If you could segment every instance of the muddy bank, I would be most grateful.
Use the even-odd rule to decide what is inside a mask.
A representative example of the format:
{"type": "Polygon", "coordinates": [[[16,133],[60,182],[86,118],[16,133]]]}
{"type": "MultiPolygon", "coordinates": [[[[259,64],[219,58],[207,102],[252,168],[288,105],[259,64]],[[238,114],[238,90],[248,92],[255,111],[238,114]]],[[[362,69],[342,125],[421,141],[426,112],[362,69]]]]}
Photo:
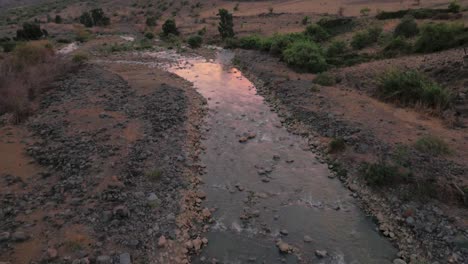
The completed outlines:
{"type": "Polygon", "coordinates": [[[198,128],[202,119],[204,99],[194,91],[191,85],[166,72],[151,69],[152,78],[148,80],[149,89],[137,83],[128,82],[118,75],[97,65],[86,65],[80,70],[55,84],[55,88],[43,97],[37,114],[20,127],[1,126],[2,145],[18,144],[18,166],[11,166],[8,171],[3,171],[0,184],[1,219],[0,261],[15,263],[46,262],[69,263],[111,263],[149,262],[154,263],[187,263],[186,252],[178,245],[198,234],[196,230],[188,231],[195,219],[200,214],[195,195],[191,192],[199,182],[195,177],[198,169],[194,164],[197,157],[198,128]]]}
{"type": "Polygon", "coordinates": [[[400,109],[377,100],[360,91],[346,87],[317,87],[312,84],[313,75],[294,73],[275,58],[254,51],[237,51],[236,61],[256,85],[258,90],[278,113],[291,130],[306,137],[311,148],[323,158],[336,173],[336,177],[344,183],[362,203],[362,207],[375,216],[381,233],[398,247],[400,256],[406,260],[417,259],[437,260],[443,263],[464,263],[467,259],[466,211],[463,207],[458,186],[464,186],[466,174],[466,165],[461,157],[433,157],[415,150],[410,146],[423,134],[433,134],[447,136],[456,151],[463,157],[466,144],[465,130],[448,130],[440,120],[420,114],[409,109],[400,109]],[[404,155],[404,161],[414,176],[409,182],[405,181],[394,186],[377,188],[369,188],[361,177],[360,168],[362,162],[378,162],[382,160],[393,161],[397,153],[398,146],[408,146],[408,153],[404,155]],[[337,153],[329,153],[328,143],[335,138],[344,138],[346,149],[337,153]]]}

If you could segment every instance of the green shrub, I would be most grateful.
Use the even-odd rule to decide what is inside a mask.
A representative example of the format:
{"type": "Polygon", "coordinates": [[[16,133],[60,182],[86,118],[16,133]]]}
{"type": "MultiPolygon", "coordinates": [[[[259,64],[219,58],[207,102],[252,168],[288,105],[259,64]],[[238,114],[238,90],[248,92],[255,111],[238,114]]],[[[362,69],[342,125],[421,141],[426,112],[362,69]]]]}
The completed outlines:
{"type": "Polygon", "coordinates": [[[343,151],[346,149],[346,144],[343,138],[335,138],[329,143],[328,148],[328,152],[331,153],[335,153],[343,151]]]}
{"type": "Polygon", "coordinates": [[[6,41],[4,42],[0,42],[0,46],[2,47],[3,51],[7,53],[12,52],[15,48],[17,44],[15,41],[6,41]]]}
{"type": "Polygon", "coordinates": [[[163,174],[161,170],[156,169],[151,171],[150,171],[146,173],[147,178],[151,181],[153,182],[157,182],[157,181],[161,180],[163,174]]]}
{"type": "Polygon", "coordinates": [[[368,164],[364,164],[361,168],[361,173],[368,185],[375,186],[385,186],[389,185],[394,184],[403,179],[406,178],[404,174],[400,173],[398,167],[390,165],[384,162],[377,162],[379,163],[368,164]]]}
{"type": "Polygon", "coordinates": [[[194,36],[189,37],[188,41],[187,41],[190,47],[193,49],[201,47],[203,41],[202,37],[198,35],[194,35],[194,36]]]}
{"type": "Polygon", "coordinates": [[[282,55],[285,49],[293,43],[299,41],[307,41],[307,37],[303,34],[297,33],[292,33],[288,34],[276,34],[272,37],[270,39],[270,53],[276,55],[282,55]]]}
{"type": "Polygon", "coordinates": [[[54,20],[55,23],[57,24],[61,24],[63,21],[62,17],[60,15],[56,15],[55,19],[54,20]]]}
{"type": "Polygon", "coordinates": [[[303,71],[311,72],[315,73],[322,72],[326,70],[328,66],[326,61],[322,49],[318,45],[313,42],[309,41],[296,41],[285,49],[283,53],[283,60],[291,66],[303,71]]]}
{"type": "Polygon", "coordinates": [[[153,27],[157,25],[157,18],[153,16],[152,17],[148,17],[146,20],[146,25],[150,27],[153,27]]]}
{"type": "Polygon", "coordinates": [[[302,25],[307,25],[309,23],[309,19],[311,19],[307,16],[305,16],[302,20],[302,22],[301,20],[302,25]]]}
{"type": "Polygon", "coordinates": [[[73,62],[78,64],[82,64],[89,60],[88,56],[84,54],[80,53],[78,53],[73,55],[72,60],[73,62]]]}
{"type": "Polygon", "coordinates": [[[405,16],[397,26],[394,32],[394,36],[412,37],[418,34],[419,30],[418,26],[413,17],[409,16],[405,16]]]}
{"type": "Polygon", "coordinates": [[[452,97],[449,91],[428,78],[424,75],[415,70],[390,70],[379,79],[378,92],[380,96],[386,100],[397,101],[405,105],[414,105],[419,103],[427,107],[430,107],[436,109],[446,109],[451,105],[452,97]]]}
{"type": "Polygon", "coordinates": [[[93,21],[93,25],[100,26],[106,26],[110,24],[110,18],[105,16],[104,11],[100,8],[95,9],[91,10],[91,16],[93,21]]]}
{"type": "Polygon", "coordinates": [[[171,19],[167,19],[169,20],[166,20],[162,27],[163,32],[162,32],[164,36],[167,36],[171,34],[178,36],[179,34],[179,32],[177,28],[175,20],[171,19]]]}
{"type": "Polygon", "coordinates": [[[225,9],[219,9],[219,11],[218,15],[220,16],[220,20],[218,28],[220,34],[222,38],[222,39],[233,38],[235,35],[234,31],[233,18],[232,14],[231,14],[225,9]]]}
{"type": "Polygon", "coordinates": [[[372,44],[377,42],[382,32],[382,28],[378,27],[372,27],[368,29],[369,30],[359,32],[354,35],[351,42],[351,46],[355,49],[362,49],[371,45],[372,44]]]}
{"type": "Polygon", "coordinates": [[[385,46],[383,51],[386,57],[392,57],[401,54],[406,54],[411,52],[412,50],[412,45],[403,38],[401,37],[395,37],[397,38],[392,38],[385,46]]]}
{"type": "Polygon", "coordinates": [[[43,30],[41,30],[40,25],[35,23],[29,23],[27,22],[22,25],[22,29],[17,30],[16,35],[17,40],[37,40],[41,38],[45,35],[43,30]]]}
{"type": "Polygon", "coordinates": [[[84,25],[86,27],[93,27],[94,23],[92,18],[89,12],[83,12],[79,19],[80,23],[84,25]]]}
{"type": "Polygon", "coordinates": [[[417,140],[415,144],[415,148],[419,151],[421,152],[430,154],[435,156],[444,155],[450,154],[451,152],[450,148],[446,142],[439,138],[434,136],[424,136],[417,140]]]}
{"type": "Polygon", "coordinates": [[[325,17],[327,18],[321,18],[317,23],[317,25],[321,26],[323,28],[329,33],[333,35],[344,33],[350,31],[354,28],[356,24],[353,20],[352,18],[346,17],[331,18],[325,17]]]}
{"type": "MultiPolygon", "coordinates": [[[[336,80],[335,76],[328,73],[320,73],[314,78],[313,82],[322,86],[332,86],[336,84],[336,80]]],[[[335,140],[331,142],[338,141],[341,139],[335,139],[335,140]]],[[[344,144],[344,141],[343,142],[344,144]]]]}
{"type": "Polygon", "coordinates": [[[449,11],[455,13],[459,13],[461,9],[460,3],[459,5],[458,1],[454,0],[449,4],[448,9],[449,11]]]}
{"type": "Polygon", "coordinates": [[[308,36],[313,40],[317,42],[320,42],[325,41],[330,38],[330,34],[322,27],[316,24],[312,24],[308,26],[307,27],[304,33],[304,34],[308,36]]]}
{"type": "Polygon", "coordinates": [[[146,32],[144,36],[145,36],[145,38],[152,40],[150,39],[154,39],[154,34],[151,32],[146,32]]]}
{"type": "Polygon", "coordinates": [[[363,7],[360,11],[361,16],[368,16],[371,10],[369,9],[371,8],[366,7],[364,9],[363,7]]]}
{"type": "Polygon", "coordinates": [[[347,46],[345,42],[343,41],[333,41],[330,45],[327,50],[327,56],[330,57],[335,57],[340,56],[346,53],[347,46]]]}
{"type": "Polygon", "coordinates": [[[463,24],[455,23],[440,23],[436,24],[430,23],[422,27],[420,35],[415,44],[415,50],[418,52],[434,52],[443,50],[451,48],[461,44],[464,44],[457,41],[462,34],[464,30],[463,24]]]}

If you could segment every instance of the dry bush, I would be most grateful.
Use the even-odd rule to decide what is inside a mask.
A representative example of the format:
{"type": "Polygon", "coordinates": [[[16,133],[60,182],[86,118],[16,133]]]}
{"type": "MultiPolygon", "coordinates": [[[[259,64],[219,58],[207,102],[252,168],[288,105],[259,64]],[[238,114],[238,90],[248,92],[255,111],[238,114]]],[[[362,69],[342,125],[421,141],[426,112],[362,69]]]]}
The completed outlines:
{"type": "Polygon", "coordinates": [[[70,70],[71,65],[67,59],[55,55],[52,45],[47,41],[36,41],[26,43],[19,46],[10,54],[4,57],[0,62],[0,115],[7,113],[11,113],[13,117],[13,122],[17,123],[22,121],[33,112],[32,104],[33,100],[40,94],[50,88],[52,82],[60,76],[70,70]]]}

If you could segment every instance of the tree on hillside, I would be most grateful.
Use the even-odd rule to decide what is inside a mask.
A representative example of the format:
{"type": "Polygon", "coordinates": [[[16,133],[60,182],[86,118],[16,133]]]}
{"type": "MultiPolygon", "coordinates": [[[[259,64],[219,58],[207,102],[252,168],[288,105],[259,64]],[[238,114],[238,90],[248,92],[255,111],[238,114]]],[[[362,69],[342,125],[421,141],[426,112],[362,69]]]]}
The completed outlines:
{"type": "Polygon", "coordinates": [[[90,14],[88,13],[90,12],[85,12],[80,16],[80,20],[79,18],[81,24],[82,24],[86,27],[93,27],[94,23],[92,18],[90,14]]]}
{"type": "Polygon", "coordinates": [[[233,27],[234,27],[233,22],[233,16],[225,9],[220,9],[218,15],[220,16],[220,20],[219,24],[218,29],[223,40],[224,39],[229,38],[233,38],[235,35],[233,27]]]}
{"type": "Polygon", "coordinates": [[[101,26],[106,26],[110,24],[110,18],[105,16],[104,11],[100,8],[96,9],[94,9],[89,12],[83,12],[83,13],[80,17],[80,23],[86,26],[86,27],[101,26]]]}
{"type": "Polygon", "coordinates": [[[41,30],[40,25],[36,23],[29,23],[27,22],[23,24],[22,29],[18,29],[16,33],[16,36],[17,40],[37,40],[44,36],[45,35],[47,35],[45,30],[41,30]]]}
{"type": "Polygon", "coordinates": [[[63,21],[61,16],[60,15],[56,15],[54,23],[55,22],[57,24],[61,24],[63,21]]]}
{"type": "Polygon", "coordinates": [[[168,34],[179,35],[179,32],[177,28],[175,20],[171,19],[169,19],[163,24],[162,28],[164,37],[170,35],[168,34]]]}

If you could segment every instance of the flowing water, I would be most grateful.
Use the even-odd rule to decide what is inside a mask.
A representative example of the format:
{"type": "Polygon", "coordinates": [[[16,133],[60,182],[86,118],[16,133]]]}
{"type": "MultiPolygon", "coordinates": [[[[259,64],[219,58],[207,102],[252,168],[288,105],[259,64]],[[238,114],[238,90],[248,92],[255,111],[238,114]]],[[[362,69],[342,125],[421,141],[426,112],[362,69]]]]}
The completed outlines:
{"type": "Polygon", "coordinates": [[[195,88],[208,100],[209,113],[206,118],[207,123],[203,143],[205,150],[201,158],[207,172],[202,176],[204,183],[202,189],[208,194],[204,206],[217,209],[213,214],[215,221],[207,235],[209,242],[195,263],[210,263],[214,259],[226,263],[389,263],[395,257],[396,251],[389,242],[378,234],[376,227],[359,209],[350,194],[337,179],[329,179],[330,172],[325,164],[321,164],[313,153],[304,148],[307,144],[302,137],[289,133],[281,124],[280,119],[266,104],[263,97],[257,95],[254,85],[238,70],[229,66],[232,55],[226,51],[220,51],[217,61],[209,61],[199,58],[185,58],[176,54],[156,53],[152,56],[177,63],[157,64],[193,83],[195,88]],[[281,254],[275,244],[280,239],[294,247],[295,254],[281,254]],[[326,250],[329,254],[324,259],[315,255],[315,250],[326,250]]]}

